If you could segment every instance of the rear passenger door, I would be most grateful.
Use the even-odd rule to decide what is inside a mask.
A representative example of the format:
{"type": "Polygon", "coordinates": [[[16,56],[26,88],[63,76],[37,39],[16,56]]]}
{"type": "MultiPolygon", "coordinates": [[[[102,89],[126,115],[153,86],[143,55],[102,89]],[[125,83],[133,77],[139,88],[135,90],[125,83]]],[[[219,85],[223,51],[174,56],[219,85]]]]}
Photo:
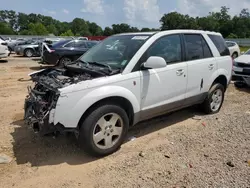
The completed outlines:
{"type": "Polygon", "coordinates": [[[188,80],[185,105],[188,105],[196,103],[203,100],[207,91],[208,91],[211,85],[210,80],[213,74],[216,72],[217,66],[216,62],[208,45],[202,34],[183,34],[185,45],[186,56],[188,76],[188,80]]]}

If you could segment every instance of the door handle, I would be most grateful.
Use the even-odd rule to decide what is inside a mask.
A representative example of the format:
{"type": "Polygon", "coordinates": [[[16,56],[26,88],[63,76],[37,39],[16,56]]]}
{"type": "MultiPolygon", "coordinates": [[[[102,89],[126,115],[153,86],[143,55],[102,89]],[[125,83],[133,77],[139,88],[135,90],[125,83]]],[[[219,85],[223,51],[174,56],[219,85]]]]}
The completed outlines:
{"type": "Polygon", "coordinates": [[[182,69],[176,71],[177,76],[180,76],[184,74],[184,70],[182,69]]]}
{"type": "Polygon", "coordinates": [[[214,64],[210,64],[208,67],[210,71],[211,70],[214,68],[214,64]]]}

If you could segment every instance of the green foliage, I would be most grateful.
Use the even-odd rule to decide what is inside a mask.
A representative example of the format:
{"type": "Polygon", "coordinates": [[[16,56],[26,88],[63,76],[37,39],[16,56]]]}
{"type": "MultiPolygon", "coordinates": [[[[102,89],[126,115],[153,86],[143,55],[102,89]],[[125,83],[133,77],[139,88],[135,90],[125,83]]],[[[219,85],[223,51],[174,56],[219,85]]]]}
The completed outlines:
{"type": "Polygon", "coordinates": [[[14,34],[14,32],[12,28],[6,23],[2,22],[0,22],[0,33],[3,34],[14,34]]]}
{"type": "MultiPolygon", "coordinates": [[[[28,14],[12,11],[14,10],[0,10],[0,34],[12,34],[35,35],[46,35],[51,34],[65,36],[102,36],[100,35],[109,36],[117,33],[132,32],[136,32],[143,31],[141,32],[158,31],[158,29],[143,28],[140,30],[125,23],[117,24],[113,24],[112,27],[105,27],[104,31],[97,23],[87,21],[81,18],[76,18],[70,22],[61,22],[52,18],[52,17],[34,13],[28,14]]],[[[188,15],[184,15],[177,12],[173,12],[163,15],[160,21],[161,26],[160,30],[181,29],[199,29],[220,32],[224,37],[235,38],[250,38],[250,14],[248,9],[243,9],[239,14],[232,17],[229,14],[229,8],[222,6],[220,11],[216,12],[210,12],[206,17],[192,17],[188,15]]]]}
{"type": "Polygon", "coordinates": [[[67,31],[61,34],[60,36],[74,36],[73,32],[71,30],[67,30],[67,31]]]}

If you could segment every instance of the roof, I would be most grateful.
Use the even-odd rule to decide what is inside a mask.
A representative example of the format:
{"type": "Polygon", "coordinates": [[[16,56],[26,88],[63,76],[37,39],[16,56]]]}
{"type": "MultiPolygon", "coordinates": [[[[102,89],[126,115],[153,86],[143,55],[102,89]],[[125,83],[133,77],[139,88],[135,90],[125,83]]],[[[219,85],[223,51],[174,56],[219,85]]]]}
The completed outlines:
{"type": "Polygon", "coordinates": [[[216,32],[201,30],[191,30],[183,29],[180,29],[176,30],[169,30],[163,31],[147,32],[139,32],[127,33],[115,34],[118,35],[153,35],[157,33],[173,34],[176,33],[195,33],[206,34],[221,35],[220,33],[216,32]]]}

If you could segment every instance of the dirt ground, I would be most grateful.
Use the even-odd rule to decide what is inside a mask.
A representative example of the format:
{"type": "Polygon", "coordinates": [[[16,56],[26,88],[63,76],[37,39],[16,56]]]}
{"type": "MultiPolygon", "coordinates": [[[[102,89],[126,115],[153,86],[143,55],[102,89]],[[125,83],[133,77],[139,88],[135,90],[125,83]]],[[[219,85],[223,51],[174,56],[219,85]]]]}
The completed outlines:
{"type": "Polygon", "coordinates": [[[41,188],[82,187],[86,188],[137,187],[168,187],[172,188],[176,187],[236,187],[245,188],[250,187],[250,150],[250,89],[238,90],[231,84],[226,94],[225,102],[219,114],[208,116],[201,114],[194,108],[190,108],[141,123],[130,130],[127,142],[123,144],[120,150],[113,155],[100,159],[92,158],[88,156],[77,147],[74,137],[69,136],[49,137],[38,137],[23,121],[23,107],[24,99],[27,93],[27,86],[31,84],[27,74],[41,68],[34,59],[18,58],[11,56],[8,62],[0,59],[0,153],[10,156],[13,160],[8,164],[0,164],[0,188],[14,187],[23,188],[41,188]]]}

